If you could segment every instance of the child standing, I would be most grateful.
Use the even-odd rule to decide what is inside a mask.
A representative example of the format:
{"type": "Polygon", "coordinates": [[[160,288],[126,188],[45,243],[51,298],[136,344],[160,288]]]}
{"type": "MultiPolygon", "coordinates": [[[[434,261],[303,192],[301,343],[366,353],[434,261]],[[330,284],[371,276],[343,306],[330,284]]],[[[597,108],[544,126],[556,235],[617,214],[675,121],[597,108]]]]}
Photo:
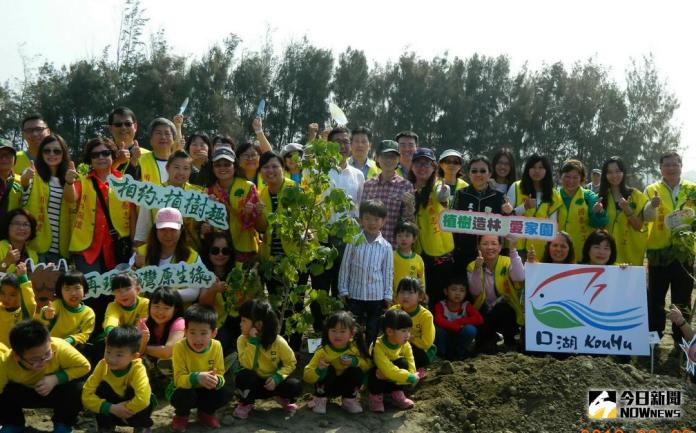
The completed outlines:
{"type": "Polygon", "coordinates": [[[369,200],[361,202],[359,210],[359,217],[362,230],[354,243],[346,245],[340,270],[338,283],[339,295],[348,309],[361,325],[365,326],[367,342],[375,341],[378,329],[378,321],[385,308],[389,308],[392,302],[393,280],[394,273],[392,248],[390,243],[382,237],[380,230],[384,223],[387,211],[383,203],[376,200],[369,200]]]}
{"type": "Polygon", "coordinates": [[[239,311],[241,319],[241,334],[237,341],[237,348],[241,369],[236,376],[236,386],[241,395],[240,403],[235,409],[233,415],[241,419],[246,419],[253,408],[255,400],[275,396],[278,403],[288,412],[293,412],[298,408],[294,402],[303,390],[299,379],[287,377],[295,370],[297,362],[294,353],[284,338],[278,334],[279,328],[279,320],[268,302],[251,300],[242,304],[239,311]]]}
{"type": "Polygon", "coordinates": [[[135,274],[131,271],[125,271],[114,276],[111,281],[111,289],[115,300],[107,305],[103,325],[104,333],[108,334],[111,330],[117,326],[124,325],[137,326],[141,320],[148,318],[148,313],[149,299],[138,296],[141,289],[135,274]]]}
{"type": "Polygon", "coordinates": [[[391,308],[405,311],[410,317],[413,323],[410,334],[409,341],[411,345],[416,367],[423,376],[424,374],[423,368],[431,363],[434,359],[437,352],[437,348],[434,344],[435,338],[435,328],[432,313],[420,304],[425,296],[423,289],[419,280],[411,277],[405,277],[399,284],[397,290],[397,300],[398,304],[391,308]]]}
{"type": "Polygon", "coordinates": [[[464,280],[460,277],[452,277],[444,291],[445,299],[435,305],[434,317],[436,333],[436,344],[439,356],[448,359],[462,359],[468,355],[470,346],[477,334],[477,327],[483,323],[483,317],[466,299],[466,286],[464,280]]]}
{"type": "Polygon", "coordinates": [[[82,401],[85,408],[97,414],[96,418],[98,427],[100,433],[114,432],[116,425],[125,425],[134,427],[136,432],[145,433],[150,433],[153,422],[151,418],[151,414],[155,404],[145,367],[138,353],[141,341],[141,333],[136,328],[129,326],[118,326],[112,330],[106,338],[106,347],[103,359],[99,361],[94,371],[87,380],[82,390],[82,401]]]}
{"type": "Polygon", "coordinates": [[[16,274],[6,274],[0,281],[0,342],[6,346],[10,346],[9,336],[12,328],[20,321],[33,318],[36,307],[36,302],[31,282],[27,276],[26,265],[22,262],[16,264],[16,274]]]}
{"type": "Polygon", "coordinates": [[[386,312],[383,318],[383,335],[374,342],[371,349],[373,359],[375,366],[370,372],[368,377],[369,405],[370,410],[374,412],[384,412],[383,393],[391,393],[392,403],[400,409],[408,409],[414,406],[414,402],[406,397],[403,391],[404,386],[413,385],[421,378],[416,368],[411,346],[408,341],[413,323],[409,315],[402,310],[394,309],[386,312]]]}
{"type": "Polygon", "coordinates": [[[224,376],[224,363],[222,347],[219,341],[215,340],[217,316],[213,310],[200,304],[194,304],[184,312],[185,330],[185,338],[174,345],[173,353],[174,383],[175,389],[170,401],[175,410],[171,428],[173,432],[185,432],[191,409],[196,408],[199,422],[208,428],[219,428],[220,424],[214,412],[225,405],[229,399],[223,387],[225,383],[224,376]]]}
{"type": "Polygon", "coordinates": [[[25,430],[24,408],[49,408],[53,410],[54,433],[70,433],[82,407],[80,384],[78,379],[88,374],[90,367],[88,360],[66,341],[58,338],[51,338],[47,329],[41,322],[34,320],[26,320],[17,324],[10,332],[10,344],[12,352],[6,356],[0,367],[0,420],[3,433],[19,433],[25,430]]]}
{"type": "Polygon", "coordinates": [[[328,398],[342,396],[342,409],[350,413],[359,413],[363,411],[357,399],[358,393],[363,381],[364,374],[371,366],[370,358],[365,342],[364,336],[358,329],[354,317],[348,311],[337,311],[328,318],[323,328],[322,346],[318,348],[309,364],[305,367],[303,377],[305,382],[315,385],[315,392],[313,398],[308,404],[314,412],[322,414],[326,413],[326,406],[328,398]]]}
{"type": "Polygon", "coordinates": [[[403,221],[396,227],[396,241],[397,247],[394,254],[394,275],[393,284],[394,292],[393,296],[396,297],[396,290],[400,281],[407,276],[413,277],[419,279],[424,289],[426,288],[425,282],[424,263],[422,257],[413,251],[413,247],[416,241],[418,234],[418,228],[414,223],[407,221],[403,221]]]}
{"type": "Polygon", "coordinates": [[[82,272],[72,270],[61,274],[56,283],[60,297],[47,306],[41,309],[38,319],[47,326],[52,337],[62,338],[83,352],[83,346],[89,339],[95,327],[95,312],[83,303],[84,293],[87,283],[82,272]]]}

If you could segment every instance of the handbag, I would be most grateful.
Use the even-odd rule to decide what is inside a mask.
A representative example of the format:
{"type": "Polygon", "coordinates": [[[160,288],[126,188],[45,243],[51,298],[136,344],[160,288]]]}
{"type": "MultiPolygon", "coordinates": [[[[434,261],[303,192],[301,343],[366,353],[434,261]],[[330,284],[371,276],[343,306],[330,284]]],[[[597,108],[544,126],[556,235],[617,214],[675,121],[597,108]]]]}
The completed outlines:
{"type": "Polygon", "coordinates": [[[120,237],[118,232],[114,227],[111,220],[109,211],[104,198],[97,184],[96,179],[92,178],[93,185],[97,196],[107,221],[109,229],[109,233],[112,237],[117,264],[128,263],[132,255],[132,239],[128,236],[120,237]]]}

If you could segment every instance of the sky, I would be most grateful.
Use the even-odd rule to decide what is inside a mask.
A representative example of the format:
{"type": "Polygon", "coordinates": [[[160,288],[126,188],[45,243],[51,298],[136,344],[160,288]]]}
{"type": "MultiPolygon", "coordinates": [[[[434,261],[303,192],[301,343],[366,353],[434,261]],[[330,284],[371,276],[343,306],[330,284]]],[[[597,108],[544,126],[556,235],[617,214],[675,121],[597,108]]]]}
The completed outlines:
{"type": "MultiPolygon", "coordinates": [[[[336,55],[349,47],[363,50],[370,59],[381,63],[397,59],[406,49],[428,59],[448,52],[450,56],[468,57],[475,53],[491,56],[509,55],[513,73],[526,63],[531,70],[560,61],[570,68],[574,62],[594,58],[596,62],[610,68],[610,72],[620,85],[632,58],[640,60],[644,55],[652,54],[660,76],[682,104],[674,119],[681,128],[685,171],[696,171],[696,125],[689,121],[696,118],[696,57],[693,52],[696,30],[693,20],[696,5],[686,1],[643,1],[605,0],[527,1],[501,0],[471,1],[353,0],[347,3],[307,0],[283,1],[195,0],[141,0],[148,18],[147,35],[163,29],[175,53],[194,58],[199,57],[232,32],[242,37],[242,49],[257,50],[269,34],[277,50],[304,36],[315,46],[332,49],[336,55]]],[[[65,2],[46,0],[0,0],[0,20],[3,36],[0,46],[0,82],[12,81],[23,76],[23,56],[32,68],[46,60],[61,65],[81,59],[100,56],[106,45],[116,46],[124,0],[69,0],[65,2]]]]}

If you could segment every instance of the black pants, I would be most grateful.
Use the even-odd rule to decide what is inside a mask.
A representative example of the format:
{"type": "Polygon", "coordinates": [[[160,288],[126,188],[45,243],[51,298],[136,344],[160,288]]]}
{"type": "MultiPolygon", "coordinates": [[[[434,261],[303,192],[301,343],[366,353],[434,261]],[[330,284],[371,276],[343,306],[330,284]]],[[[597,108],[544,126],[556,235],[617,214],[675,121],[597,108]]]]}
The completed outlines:
{"type": "MultiPolygon", "coordinates": [[[[368,374],[368,390],[370,394],[377,394],[379,395],[395,391],[402,390],[405,386],[399,385],[391,381],[379,379],[376,375],[377,368],[372,368],[368,374]]],[[[405,358],[399,358],[393,361],[393,364],[401,369],[408,369],[408,363],[405,358]]]]}
{"type": "MultiPolygon", "coordinates": [[[[139,428],[150,427],[153,425],[151,414],[154,409],[156,402],[152,395],[148,407],[136,413],[125,421],[111,414],[105,415],[100,413],[96,415],[97,425],[101,428],[110,428],[117,425],[122,425],[139,428]]],[[[128,387],[124,396],[122,397],[115,392],[107,382],[101,382],[97,388],[96,395],[112,404],[116,404],[130,400],[136,395],[132,387],[128,387]]]]}
{"type": "Polygon", "coordinates": [[[411,344],[413,354],[416,368],[421,368],[426,366],[430,364],[431,362],[425,350],[423,350],[417,347],[413,344],[411,344]]]}
{"type": "Polygon", "coordinates": [[[277,385],[273,391],[269,391],[263,387],[267,379],[259,377],[253,370],[243,369],[237,373],[235,380],[235,385],[241,394],[240,402],[247,404],[252,404],[257,399],[264,399],[277,396],[293,401],[302,393],[302,384],[298,379],[289,377],[285,380],[277,385]]]}
{"type": "Polygon", "coordinates": [[[175,414],[178,416],[188,416],[191,410],[195,407],[199,411],[210,415],[214,414],[216,410],[224,406],[230,399],[229,393],[224,387],[219,389],[211,390],[204,388],[196,388],[190,389],[180,388],[176,388],[170,400],[170,404],[175,408],[175,414]]]}
{"type": "Polygon", "coordinates": [[[380,319],[384,313],[385,306],[384,301],[380,300],[372,301],[367,301],[351,299],[348,299],[347,309],[352,313],[358,323],[364,327],[367,347],[376,340],[378,334],[380,319]]]}
{"type": "MultiPolygon", "coordinates": [[[[694,286],[693,275],[693,263],[680,264],[677,260],[665,266],[649,266],[649,284],[648,297],[649,319],[649,329],[663,335],[666,323],[665,302],[666,294],[671,285],[671,300],[682,312],[686,319],[690,320],[691,294],[694,286]]],[[[677,326],[673,324],[672,331],[675,342],[680,342],[683,335],[677,326]]]]}
{"type": "MultiPolygon", "coordinates": [[[[285,319],[281,325],[280,335],[285,335],[285,321],[295,313],[302,312],[304,307],[304,299],[301,298],[301,300],[293,305],[288,305],[289,308],[285,311],[284,317],[285,319]]],[[[279,296],[283,286],[279,281],[275,280],[267,280],[265,282],[269,295],[279,296]]],[[[294,351],[300,351],[302,340],[302,334],[297,332],[296,332],[288,336],[288,343],[294,351]]],[[[298,280],[298,285],[303,285],[307,283],[308,279],[308,274],[300,274],[298,280]]],[[[280,316],[280,312],[276,312],[279,318],[280,316]]]]}
{"type": "Polygon", "coordinates": [[[455,264],[453,254],[448,254],[438,257],[433,257],[423,253],[421,255],[424,262],[425,277],[426,283],[426,292],[428,296],[428,307],[430,311],[434,311],[434,307],[440,300],[444,299],[444,289],[447,285],[451,277],[455,272],[455,264]]]}
{"type": "Polygon", "coordinates": [[[478,333],[476,339],[476,346],[478,350],[485,350],[494,347],[497,342],[497,338],[496,333],[499,332],[503,335],[505,343],[509,345],[516,343],[514,338],[518,331],[518,326],[516,320],[516,313],[506,302],[502,301],[495,304],[494,308],[489,308],[485,302],[480,311],[483,316],[484,320],[483,324],[479,326],[478,333]]]}
{"type": "MultiPolygon", "coordinates": [[[[325,246],[337,248],[338,254],[331,268],[318,275],[312,275],[312,285],[313,289],[326,291],[329,296],[338,297],[338,277],[342,261],[345,248],[345,244],[341,239],[330,237],[328,243],[323,245],[325,246]]],[[[313,327],[315,332],[321,333],[323,328],[323,324],[325,317],[318,302],[314,301],[310,304],[310,309],[314,319],[313,327]]]]}
{"type": "Polygon", "coordinates": [[[32,388],[13,382],[8,382],[0,396],[0,425],[25,426],[23,408],[46,408],[53,409],[52,419],[54,426],[59,423],[68,426],[73,426],[77,421],[78,414],[82,408],[81,395],[81,382],[74,380],[67,383],[55,386],[48,396],[41,396],[32,388]]]}
{"type": "Polygon", "coordinates": [[[326,375],[323,380],[318,381],[315,385],[315,395],[321,397],[335,397],[340,396],[344,398],[355,398],[362,384],[364,375],[363,371],[357,367],[350,367],[343,371],[342,375],[337,375],[333,366],[329,366],[326,375]]]}

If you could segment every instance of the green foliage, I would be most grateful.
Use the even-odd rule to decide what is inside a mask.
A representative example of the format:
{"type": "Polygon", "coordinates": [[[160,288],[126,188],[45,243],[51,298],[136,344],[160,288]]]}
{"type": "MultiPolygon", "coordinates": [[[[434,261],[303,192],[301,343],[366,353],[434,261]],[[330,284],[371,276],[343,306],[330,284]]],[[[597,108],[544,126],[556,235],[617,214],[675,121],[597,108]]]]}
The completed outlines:
{"type": "Polygon", "coordinates": [[[228,287],[223,294],[224,306],[229,315],[236,318],[239,314],[238,308],[243,302],[263,296],[264,290],[263,284],[260,278],[258,269],[260,263],[247,263],[242,268],[236,267],[230,271],[226,279],[228,287]]]}
{"type": "MultiPolygon", "coordinates": [[[[691,218],[684,221],[685,225],[673,231],[672,236],[672,247],[671,252],[676,259],[688,266],[692,266],[696,255],[696,219],[691,218]]],[[[684,186],[686,199],[683,207],[696,208],[696,188],[689,186],[684,186]]]]}

